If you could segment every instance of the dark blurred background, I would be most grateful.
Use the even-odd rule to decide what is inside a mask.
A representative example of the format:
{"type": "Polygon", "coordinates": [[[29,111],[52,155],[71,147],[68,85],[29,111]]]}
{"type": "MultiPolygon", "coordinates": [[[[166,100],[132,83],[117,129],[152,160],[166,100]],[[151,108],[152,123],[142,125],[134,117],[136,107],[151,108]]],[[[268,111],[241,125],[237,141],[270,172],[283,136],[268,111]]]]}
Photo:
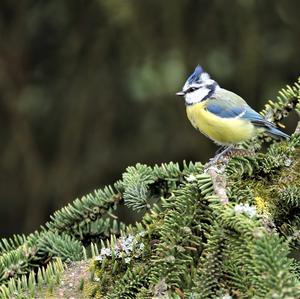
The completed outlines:
{"type": "MultiPolygon", "coordinates": [[[[51,213],[72,200],[119,178],[126,166],[139,162],[152,164],[171,161],[193,160],[205,161],[216,151],[216,146],[193,129],[186,118],[183,101],[174,95],[182,86],[186,78],[199,62],[222,86],[241,95],[255,108],[260,110],[266,101],[276,97],[277,91],[287,83],[293,83],[299,74],[300,26],[300,0],[222,0],[216,1],[176,0],[64,0],[41,1],[35,0],[0,0],[0,150],[1,154],[0,179],[0,229],[1,237],[14,233],[31,232],[48,219],[51,213]]],[[[294,121],[289,118],[286,131],[291,133],[294,121]]]]}

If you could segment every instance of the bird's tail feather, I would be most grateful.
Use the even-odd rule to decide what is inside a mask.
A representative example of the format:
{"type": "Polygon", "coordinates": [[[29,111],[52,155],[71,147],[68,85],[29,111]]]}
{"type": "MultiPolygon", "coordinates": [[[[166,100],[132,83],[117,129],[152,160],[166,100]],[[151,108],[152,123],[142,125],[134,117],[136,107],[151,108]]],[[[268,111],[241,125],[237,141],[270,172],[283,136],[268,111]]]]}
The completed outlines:
{"type": "Polygon", "coordinates": [[[268,127],[266,131],[266,133],[273,137],[277,139],[289,139],[290,137],[290,136],[284,133],[278,129],[273,127],[268,127]]]}

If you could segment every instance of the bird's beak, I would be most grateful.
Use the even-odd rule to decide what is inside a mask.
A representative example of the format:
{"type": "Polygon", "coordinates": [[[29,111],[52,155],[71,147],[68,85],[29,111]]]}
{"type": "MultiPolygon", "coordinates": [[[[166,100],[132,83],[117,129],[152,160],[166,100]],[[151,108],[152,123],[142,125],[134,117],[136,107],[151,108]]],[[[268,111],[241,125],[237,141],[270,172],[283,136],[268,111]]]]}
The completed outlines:
{"type": "Polygon", "coordinates": [[[186,94],[182,91],[178,92],[175,94],[178,96],[184,96],[186,94]]]}

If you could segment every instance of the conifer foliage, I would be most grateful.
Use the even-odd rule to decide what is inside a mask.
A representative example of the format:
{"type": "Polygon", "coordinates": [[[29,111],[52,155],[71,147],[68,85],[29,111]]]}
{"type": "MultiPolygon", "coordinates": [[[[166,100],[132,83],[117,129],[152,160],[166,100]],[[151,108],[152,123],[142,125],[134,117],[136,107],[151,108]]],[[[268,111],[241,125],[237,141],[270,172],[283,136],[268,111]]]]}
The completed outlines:
{"type": "MultiPolygon", "coordinates": [[[[300,298],[300,145],[299,124],[290,140],[282,142],[273,142],[265,153],[229,157],[217,165],[207,169],[200,163],[173,163],[151,166],[138,164],[133,167],[128,167],[121,180],[112,185],[76,200],[54,214],[40,230],[28,236],[18,235],[0,242],[0,264],[1,298],[39,298],[41,289],[45,284],[54,295],[64,270],[71,261],[89,260],[90,279],[83,278],[76,290],[81,292],[83,297],[112,298],[300,298]],[[134,226],[122,224],[114,213],[120,203],[135,211],[145,211],[143,219],[134,226]],[[221,200],[219,194],[222,188],[229,201],[221,200]],[[210,170],[217,175],[212,177],[210,170]]],[[[300,114],[300,84],[296,83],[282,90],[277,100],[266,105],[263,114],[272,121],[279,122],[293,110],[300,114]]],[[[244,145],[247,150],[262,145],[264,136],[244,145]]]]}

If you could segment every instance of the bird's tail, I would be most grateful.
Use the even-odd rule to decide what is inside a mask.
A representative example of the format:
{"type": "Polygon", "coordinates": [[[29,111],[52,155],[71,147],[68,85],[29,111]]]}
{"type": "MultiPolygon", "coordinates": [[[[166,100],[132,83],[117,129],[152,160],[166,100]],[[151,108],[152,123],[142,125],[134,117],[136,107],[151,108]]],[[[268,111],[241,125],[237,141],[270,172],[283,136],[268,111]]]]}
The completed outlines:
{"type": "Polygon", "coordinates": [[[291,137],[278,129],[274,127],[268,127],[266,131],[267,134],[274,138],[279,139],[288,139],[291,137]]]}

